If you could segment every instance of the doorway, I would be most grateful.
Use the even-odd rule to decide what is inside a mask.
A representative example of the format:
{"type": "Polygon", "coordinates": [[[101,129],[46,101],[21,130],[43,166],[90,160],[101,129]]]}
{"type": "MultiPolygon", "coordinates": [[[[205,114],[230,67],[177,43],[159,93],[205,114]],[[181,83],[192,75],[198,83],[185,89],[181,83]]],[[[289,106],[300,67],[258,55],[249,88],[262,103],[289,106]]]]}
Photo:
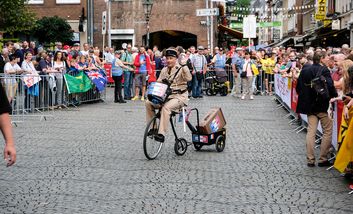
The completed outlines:
{"type": "MultiPolygon", "coordinates": [[[[161,50],[165,49],[172,46],[174,47],[178,46],[182,46],[185,50],[191,46],[197,46],[197,36],[193,34],[181,31],[165,30],[163,31],[159,31],[151,33],[150,34],[150,48],[151,48],[156,45],[161,50]]],[[[146,41],[146,35],[143,36],[143,41],[146,41]]]]}

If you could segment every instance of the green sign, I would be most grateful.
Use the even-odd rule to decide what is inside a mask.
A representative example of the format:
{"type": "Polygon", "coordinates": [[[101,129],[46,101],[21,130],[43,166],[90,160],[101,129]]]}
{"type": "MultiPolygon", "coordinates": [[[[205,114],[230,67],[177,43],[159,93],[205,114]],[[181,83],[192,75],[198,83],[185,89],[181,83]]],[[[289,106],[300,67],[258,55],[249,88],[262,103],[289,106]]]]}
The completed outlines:
{"type": "MultiPolygon", "coordinates": [[[[275,22],[261,22],[257,23],[257,27],[263,27],[261,28],[270,27],[278,27],[282,26],[282,22],[278,21],[273,21],[275,22]]],[[[231,22],[229,27],[233,29],[242,29],[243,27],[243,23],[237,22],[233,22],[232,24],[231,22]]]]}

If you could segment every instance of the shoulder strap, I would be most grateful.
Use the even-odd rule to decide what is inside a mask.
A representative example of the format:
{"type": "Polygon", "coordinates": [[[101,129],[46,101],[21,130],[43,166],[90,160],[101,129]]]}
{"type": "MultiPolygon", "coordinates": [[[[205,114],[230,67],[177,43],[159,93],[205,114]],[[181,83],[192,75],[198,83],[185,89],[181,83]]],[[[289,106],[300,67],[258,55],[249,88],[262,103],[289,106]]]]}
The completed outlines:
{"type": "Polygon", "coordinates": [[[171,81],[170,80],[170,84],[172,84],[177,75],[182,68],[183,67],[186,65],[181,65],[183,66],[180,66],[174,75],[171,81]]]}

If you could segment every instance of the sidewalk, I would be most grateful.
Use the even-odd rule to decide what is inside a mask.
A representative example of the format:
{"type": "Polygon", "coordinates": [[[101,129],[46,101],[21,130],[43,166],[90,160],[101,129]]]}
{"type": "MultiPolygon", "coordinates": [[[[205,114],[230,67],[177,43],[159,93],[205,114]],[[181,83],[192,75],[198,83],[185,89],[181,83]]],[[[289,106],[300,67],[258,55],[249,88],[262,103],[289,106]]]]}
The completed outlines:
{"type": "Polygon", "coordinates": [[[198,107],[203,116],[211,106],[221,106],[227,121],[227,137],[225,150],[221,153],[216,152],[214,146],[204,147],[198,153],[191,146],[184,156],[179,157],[174,154],[172,138],[168,138],[160,156],[155,161],[147,161],[143,153],[142,138],[145,127],[145,107],[141,101],[129,102],[125,104],[114,104],[111,94],[113,89],[109,89],[107,102],[80,106],[77,110],[59,111],[54,113],[54,118],[41,122],[37,120],[21,124],[15,130],[18,161],[14,167],[6,168],[4,163],[0,165],[0,213],[231,213],[351,213],[353,209],[352,197],[348,195],[348,186],[335,170],[327,172],[324,168],[310,168],[306,167],[305,148],[305,133],[296,134],[283,116],[287,113],[282,110],[275,111],[276,103],[269,97],[255,97],[254,101],[236,99],[230,96],[224,97],[208,97],[190,100],[189,107],[198,107]]]}

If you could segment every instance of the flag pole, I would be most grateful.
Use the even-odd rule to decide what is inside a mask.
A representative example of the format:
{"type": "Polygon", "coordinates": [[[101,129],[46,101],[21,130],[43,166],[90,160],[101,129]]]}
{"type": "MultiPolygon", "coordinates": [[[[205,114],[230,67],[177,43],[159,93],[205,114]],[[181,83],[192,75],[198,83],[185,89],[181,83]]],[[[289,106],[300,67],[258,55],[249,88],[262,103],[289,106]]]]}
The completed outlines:
{"type": "Polygon", "coordinates": [[[66,74],[64,75],[65,83],[66,87],[68,91],[68,94],[72,94],[70,93],[70,89],[67,85],[66,74]]]}

